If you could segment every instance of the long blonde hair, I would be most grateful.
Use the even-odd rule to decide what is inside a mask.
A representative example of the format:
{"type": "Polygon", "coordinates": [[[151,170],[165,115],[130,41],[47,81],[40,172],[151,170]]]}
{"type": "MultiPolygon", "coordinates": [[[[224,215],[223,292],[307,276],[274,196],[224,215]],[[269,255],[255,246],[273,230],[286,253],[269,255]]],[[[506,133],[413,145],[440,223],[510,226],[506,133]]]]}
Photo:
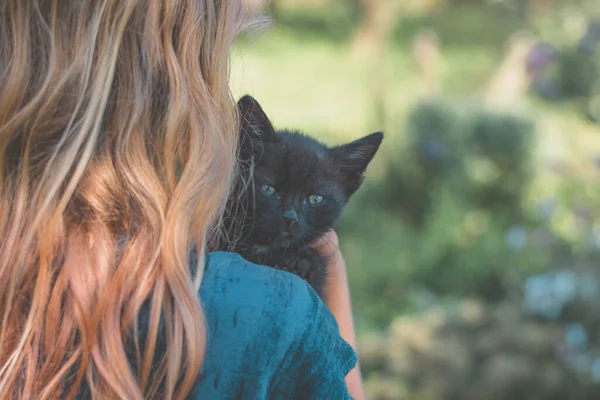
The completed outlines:
{"type": "Polygon", "coordinates": [[[190,390],[202,365],[205,343],[203,315],[198,296],[206,237],[221,213],[233,174],[237,133],[235,106],[228,87],[229,49],[234,38],[245,26],[249,11],[242,0],[2,0],[0,8],[0,398],[74,398],[85,387],[89,396],[102,399],[183,398],[190,390]],[[192,276],[188,262],[191,245],[197,246],[199,263],[192,276]],[[147,307],[147,327],[139,328],[141,306],[147,307]],[[166,344],[164,351],[155,351],[160,337],[166,344]]]}

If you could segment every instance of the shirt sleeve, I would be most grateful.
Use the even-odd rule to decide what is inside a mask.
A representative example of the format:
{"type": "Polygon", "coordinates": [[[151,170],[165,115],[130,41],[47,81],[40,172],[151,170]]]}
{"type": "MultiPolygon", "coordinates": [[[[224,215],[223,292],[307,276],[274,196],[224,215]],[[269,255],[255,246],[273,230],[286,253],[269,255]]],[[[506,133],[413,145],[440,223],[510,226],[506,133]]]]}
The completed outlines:
{"type": "Polygon", "coordinates": [[[337,323],[334,317],[312,288],[306,285],[309,300],[306,308],[304,317],[290,322],[297,324],[298,330],[297,338],[287,352],[281,369],[277,375],[277,380],[271,392],[273,399],[291,399],[306,400],[319,399],[344,400],[351,399],[345,383],[345,377],[357,363],[357,356],[352,347],[341,338],[337,323]]]}

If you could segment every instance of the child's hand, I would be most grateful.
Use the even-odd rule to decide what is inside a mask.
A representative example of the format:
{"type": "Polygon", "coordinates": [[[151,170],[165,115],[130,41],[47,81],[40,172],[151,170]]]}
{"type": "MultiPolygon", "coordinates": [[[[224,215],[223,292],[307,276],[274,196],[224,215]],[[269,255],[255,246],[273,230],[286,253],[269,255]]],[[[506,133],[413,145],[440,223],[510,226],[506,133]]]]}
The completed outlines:
{"type": "Polygon", "coordinates": [[[339,250],[339,239],[337,233],[332,230],[326,233],[326,234],[311,245],[317,251],[322,255],[328,259],[331,257],[334,257],[339,250]]]}

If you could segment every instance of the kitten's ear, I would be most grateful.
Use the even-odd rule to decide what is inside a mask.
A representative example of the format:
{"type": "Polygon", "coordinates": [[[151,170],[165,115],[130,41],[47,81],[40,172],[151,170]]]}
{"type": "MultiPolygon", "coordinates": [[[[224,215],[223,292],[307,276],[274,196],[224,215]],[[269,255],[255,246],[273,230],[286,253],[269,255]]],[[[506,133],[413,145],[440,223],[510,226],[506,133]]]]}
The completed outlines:
{"type": "Polygon", "coordinates": [[[346,190],[346,194],[349,198],[360,186],[363,179],[363,174],[379,148],[384,136],[382,132],[377,132],[347,144],[334,147],[329,150],[342,176],[346,190]]]}
{"type": "Polygon", "coordinates": [[[240,132],[243,136],[248,135],[252,138],[258,138],[263,141],[274,137],[275,132],[269,119],[259,104],[252,96],[246,95],[238,101],[238,108],[240,115],[240,132]]]}

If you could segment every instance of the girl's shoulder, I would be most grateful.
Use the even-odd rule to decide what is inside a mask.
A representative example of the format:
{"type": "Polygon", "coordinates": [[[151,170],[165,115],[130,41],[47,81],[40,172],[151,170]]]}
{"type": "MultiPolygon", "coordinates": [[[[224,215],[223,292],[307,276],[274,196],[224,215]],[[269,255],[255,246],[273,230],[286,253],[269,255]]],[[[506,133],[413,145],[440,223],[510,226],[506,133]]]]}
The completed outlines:
{"type": "Polygon", "coordinates": [[[345,376],[356,364],[356,356],[353,350],[340,336],[337,324],[333,316],[314,291],[300,278],[290,273],[250,263],[235,253],[217,252],[209,254],[205,268],[200,294],[205,314],[207,329],[207,350],[202,373],[192,393],[192,398],[237,398],[260,399],[264,398],[341,399],[348,398],[344,381],[345,376]]]}

